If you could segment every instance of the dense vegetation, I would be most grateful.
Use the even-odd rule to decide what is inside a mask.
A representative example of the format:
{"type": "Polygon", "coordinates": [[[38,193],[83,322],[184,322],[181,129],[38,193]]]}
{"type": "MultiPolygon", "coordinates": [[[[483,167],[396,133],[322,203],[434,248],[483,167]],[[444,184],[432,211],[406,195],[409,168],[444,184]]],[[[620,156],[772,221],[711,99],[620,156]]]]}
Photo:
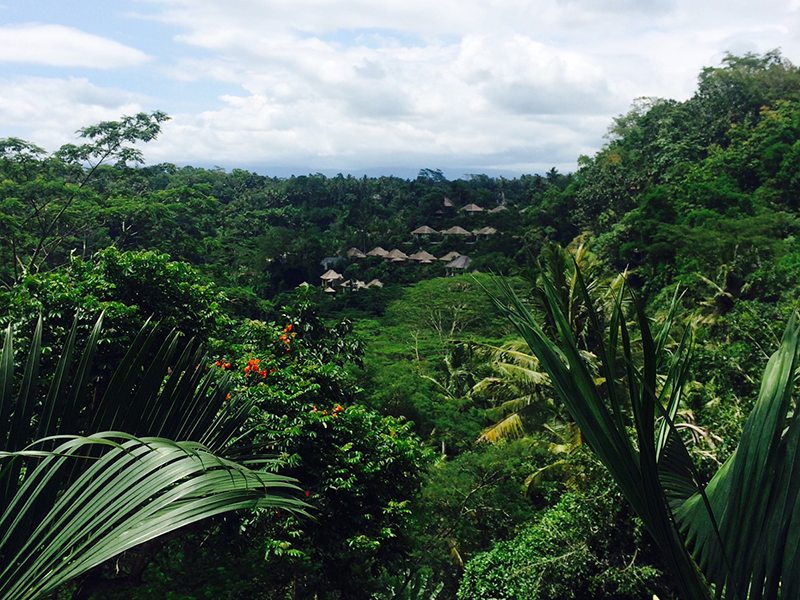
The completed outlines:
{"type": "MultiPolygon", "coordinates": [[[[784,573],[800,571],[790,545],[783,556],[743,555],[723,530],[717,555],[710,524],[698,523],[698,502],[686,488],[724,480],[736,468],[736,446],[758,440],[753,431],[768,421],[776,428],[768,462],[794,531],[781,542],[778,524],[766,538],[752,532],[753,548],[796,543],[793,510],[799,496],[790,461],[779,481],[777,465],[793,454],[796,423],[787,391],[782,415],[765,413],[765,391],[758,395],[766,360],[777,349],[800,290],[800,70],[777,53],[729,57],[700,74],[696,93],[689,100],[640,99],[611,125],[608,143],[593,157],[581,157],[576,172],[493,179],[480,174],[449,182],[439,170],[422,169],[416,179],[301,176],[277,179],[248,172],[143,164],[136,144],[155,138],[167,116],[159,112],[98,124],[53,154],[21,139],[0,140],[0,320],[7,332],[0,361],[0,496],[23,498],[33,465],[54,460],[52,435],[72,436],[60,453],[123,461],[130,449],[184,448],[178,454],[189,463],[200,455],[242,475],[196,496],[210,506],[217,494],[235,494],[240,511],[210,510],[169,530],[154,528],[136,544],[112,545],[92,560],[74,557],[95,539],[76,526],[62,549],[57,527],[30,548],[23,544],[58,497],[68,497],[91,460],[73,458],[78,467],[57,471],[18,522],[13,502],[0,520],[0,577],[18,587],[7,597],[34,597],[47,591],[64,598],[650,598],[710,593],[711,585],[731,598],[760,597],[743,578],[750,568],[767,572],[775,597],[791,598],[796,583],[784,573]],[[445,277],[444,263],[398,264],[377,257],[347,258],[348,248],[424,249],[438,257],[453,250],[470,255],[472,273],[445,277]],[[331,265],[353,281],[378,278],[385,284],[360,291],[323,293],[319,277],[331,265]],[[615,419],[602,427],[619,442],[607,445],[581,407],[610,401],[615,419]],[[459,239],[458,237],[413,238],[411,230],[492,227],[498,233],[459,239]],[[475,216],[460,209],[472,202],[486,209],[475,216]],[[46,543],[52,563],[35,561],[46,543]],[[644,465],[649,459],[660,474],[650,479],[644,465]]],[[[773,363],[768,380],[792,383],[796,341],[789,327],[780,355],[793,356],[779,376],[773,363]]],[[[709,486],[710,504],[721,507],[729,483],[709,486]]],[[[147,528],[148,500],[130,508],[142,531],[147,528]]],[[[156,500],[184,481],[181,477],[152,488],[156,500]]],[[[726,509],[721,525],[740,531],[732,520],[742,506],[726,509]]],[[[193,464],[199,479],[216,473],[193,464]]]]}

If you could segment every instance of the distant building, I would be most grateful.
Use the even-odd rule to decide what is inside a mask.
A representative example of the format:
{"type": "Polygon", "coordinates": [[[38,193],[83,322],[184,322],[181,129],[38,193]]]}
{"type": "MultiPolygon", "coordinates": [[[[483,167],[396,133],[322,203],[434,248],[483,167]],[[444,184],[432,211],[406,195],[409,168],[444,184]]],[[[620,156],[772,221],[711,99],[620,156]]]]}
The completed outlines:
{"type": "Polygon", "coordinates": [[[374,288],[372,287],[383,288],[384,284],[378,279],[374,279],[367,283],[366,286],[368,288],[374,288]]]}
{"type": "Polygon", "coordinates": [[[470,203],[460,209],[468,214],[473,215],[479,213],[484,212],[483,208],[473,203],[470,203]]]}
{"type": "Polygon", "coordinates": [[[389,253],[388,251],[379,246],[378,246],[366,253],[367,256],[385,258],[389,253]]]}
{"type": "Polygon", "coordinates": [[[432,235],[438,235],[438,231],[426,225],[422,225],[424,226],[419,227],[411,232],[411,235],[418,239],[421,238],[426,238],[432,235]]]}
{"type": "Polygon", "coordinates": [[[451,251],[446,254],[438,259],[439,261],[450,262],[462,255],[461,254],[455,251],[451,251]]]}
{"type": "Polygon", "coordinates": [[[321,277],[323,286],[331,287],[336,285],[340,285],[344,280],[344,276],[331,269],[324,273],[321,277]]]}
{"type": "Polygon", "coordinates": [[[483,237],[494,235],[497,233],[497,229],[487,226],[472,232],[477,236],[485,236],[483,237]]]}
{"type": "Polygon", "coordinates": [[[426,251],[422,250],[408,256],[410,259],[421,263],[422,264],[429,264],[436,260],[435,256],[426,251]]]}
{"type": "Polygon", "coordinates": [[[330,257],[325,257],[319,262],[323,269],[331,269],[339,264],[344,260],[343,257],[337,256],[330,257]]]}
{"type": "Polygon", "coordinates": [[[471,259],[465,255],[461,255],[449,263],[445,265],[447,275],[452,275],[458,272],[465,272],[469,267],[471,263],[471,259]]]}
{"type": "Polygon", "coordinates": [[[346,256],[349,258],[354,258],[358,259],[365,258],[366,254],[359,249],[354,247],[353,247],[346,251],[346,256]]]}
{"type": "Polygon", "coordinates": [[[398,249],[394,249],[386,255],[387,260],[388,258],[392,262],[406,262],[410,257],[398,249]]]}
{"type": "Polygon", "coordinates": [[[440,232],[444,235],[455,235],[460,236],[471,237],[473,234],[469,231],[459,226],[453,226],[440,232]]]}
{"type": "Polygon", "coordinates": [[[508,210],[507,206],[504,204],[502,204],[488,211],[488,212],[492,214],[497,214],[495,213],[503,212],[508,210]]]}

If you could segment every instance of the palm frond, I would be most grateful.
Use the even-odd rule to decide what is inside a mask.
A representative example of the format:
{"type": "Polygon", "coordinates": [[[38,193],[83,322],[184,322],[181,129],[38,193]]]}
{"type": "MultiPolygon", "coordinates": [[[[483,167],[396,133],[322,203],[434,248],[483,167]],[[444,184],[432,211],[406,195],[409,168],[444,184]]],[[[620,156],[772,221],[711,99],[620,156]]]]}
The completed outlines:
{"type": "Polygon", "coordinates": [[[83,344],[79,344],[77,320],[66,337],[45,392],[41,374],[42,320],[36,325],[20,377],[15,372],[15,346],[10,326],[6,332],[0,356],[0,493],[0,598],[36,598],[127,549],[201,519],[243,508],[277,506],[299,511],[304,505],[287,494],[296,489],[290,480],[274,473],[275,465],[240,436],[253,406],[240,399],[227,400],[231,380],[208,371],[201,346],[183,341],[175,331],[164,335],[157,326],[146,324],[136,336],[124,358],[105,383],[93,376],[93,363],[102,325],[102,315],[83,344]],[[233,462],[228,456],[246,455],[269,470],[255,470],[233,462]]]}
{"type": "Polygon", "coordinates": [[[479,442],[484,442],[495,443],[501,440],[513,439],[524,435],[524,428],[522,424],[522,420],[518,412],[514,412],[498,422],[483,430],[478,439],[479,442]]]}
{"type": "Polygon", "coordinates": [[[640,311],[635,314],[641,338],[643,365],[637,368],[633,361],[634,351],[631,333],[626,323],[622,300],[624,287],[620,289],[611,312],[608,339],[604,340],[604,316],[599,315],[580,274],[576,267],[576,292],[583,300],[589,332],[597,342],[599,377],[595,375],[564,311],[563,293],[557,292],[555,284],[546,277],[542,277],[542,298],[548,324],[557,342],[550,338],[531,311],[504,280],[497,280],[497,291],[489,294],[498,309],[508,318],[527,343],[549,377],[555,392],[567,408],[594,452],[605,465],[623,493],[661,548],[667,563],[680,582],[682,594],[689,598],[709,598],[709,589],[673,524],[672,516],[659,477],[656,459],[656,414],[664,409],[656,407],[656,345],[649,330],[649,323],[640,311]],[[628,435],[627,424],[631,418],[637,432],[636,444],[628,435]],[[624,374],[621,382],[618,365],[624,374]],[[622,356],[617,355],[621,344],[622,356]]]}
{"type": "MultiPolygon", "coordinates": [[[[11,600],[39,597],[105,561],[137,545],[205,518],[238,509],[272,506],[301,510],[302,502],[274,493],[297,489],[288,478],[264,471],[254,471],[212,454],[198,443],[174,442],[159,438],[136,438],[117,431],[67,439],[51,451],[40,452],[45,456],[26,477],[18,492],[0,516],[0,556],[5,557],[0,572],[0,597],[11,600]],[[27,532],[24,543],[16,543],[15,529],[34,515],[37,524],[27,532]],[[74,462],[81,462],[87,456],[93,456],[88,466],[71,482],[69,478],[74,462]],[[40,500],[47,502],[47,511],[34,511],[40,500]],[[54,485],[59,490],[53,502],[50,491],[54,485]]],[[[35,447],[19,453],[6,453],[0,460],[29,457],[35,447]]]]}

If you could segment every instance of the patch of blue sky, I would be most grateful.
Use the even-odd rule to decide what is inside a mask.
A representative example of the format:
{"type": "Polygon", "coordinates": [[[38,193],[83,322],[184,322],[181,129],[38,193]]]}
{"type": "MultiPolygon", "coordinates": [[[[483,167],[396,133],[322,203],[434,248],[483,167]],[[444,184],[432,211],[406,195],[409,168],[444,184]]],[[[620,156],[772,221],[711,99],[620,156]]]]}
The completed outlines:
{"type": "Polygon", "coordinates": [[[188,112],[198,112],[222,106],[221,96],[241,94],[243,89],[238,85],[206,79],[194,80],[186,80],[165,76],[161,70],[162,66],[154,62],[143,66],[120,69],[99,70],[88,68],[71,67],[67,68],[32,64],[0,63],[0,79],[27,79],[32,78],[55,79],[85,79],[101,91],[108,90],[111,94],[97,96],[110,99],[128,93],[132,100],[140,102],[146,110],[162,110],[169,113],[188,112]]]}
{"type": "Polygon", "coordinates": [[[425,38],[414,32],[385,28],[356,28],[354,29],[338,29],[334,31],[325,33],[312,33],[301,31],[297,32],[304,37],[315,38],[345,47],[356,47],[379,48],[387,46],[420,47],[428,46],[428,42],[425,38]]]}
{"type": "Polygon", "coordinates": [[[169,56],[181,48],[174,40],[175,28],[129,11],[132,5],[96,2],[80,2],[52,0],[0,2],[0,26],[10,26],[28,24],[55,24],[76,29],[83,32],[106,38],[136,49],[150,56],[169,56]]]}

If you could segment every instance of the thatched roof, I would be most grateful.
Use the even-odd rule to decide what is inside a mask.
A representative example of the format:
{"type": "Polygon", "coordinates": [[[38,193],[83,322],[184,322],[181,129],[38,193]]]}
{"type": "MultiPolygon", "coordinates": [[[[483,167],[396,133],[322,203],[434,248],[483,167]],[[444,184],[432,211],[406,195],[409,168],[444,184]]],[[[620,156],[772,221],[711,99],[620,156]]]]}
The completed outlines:
{"type": "Polygon", "coordinates": [[[473,203],[470,203],[460,209],[466,212],[483,212],[484,210],[483,208],[473,203]]]}
{"type": "Polygon", "coordinates": [[[355,290],[366,289],[367,285],[364,281],[360,280],[355,280],[353,286],[355,290]]]}
{"type": "Polygon", "coordinates": [[[446,254],[438,259],[438,260],[442,261],[449,262],[457,258],[462,255],[460,253],[455,251],[451,251],[446,254]]]}
{"type": "Polygon", "coordinates": [[[488,212],[491,213],[497,213],[509,210],[505,204],[502,204],[498,206],[489,210],[488,212]]]}
{"type": "Polygon", "coordinates": [[[323,274],[320,278],[325,281],[335,281],[342,280],[343,276],[332,269],[330,269],[323,274]]]}
{"type": "Polygon", "coordinates": [[[448,197],[444,197],[443,202],[443,206],[446,207],[453,207],[454,205],[453,201],[449,198],[448,197]]]}
{"type": "Polygon", "coordinates": [[[361,259],[359,258],[364,258],[367,256],[360,249],[353,247],[346,251],[346,253],[347,257],[361,259]]]}
{"type": "Polygon", "coordinates": [[[437,260],[435,256],[426,251],[422,250],[413,254],[408,257],[412,260],[418,261],[422,263],[430,263],[435,260],[437,260]]]}
{"type": "Polygon", "coordinates": [[[473,234],[460,226],[454,226],[440,232],[445,235],[453,235],[470,236],[473,234]]]}
{"type": "Polygon", "coordinates": [[[367,256],[370,256],[385,257],[388,255],[388,251],[379,246],[378,246],[367,252],[367,256]]]}
{"type": "Polygon", "coordinates": [[[367,283],[366,286],[367,288],[376,287],[380,288],[384,287],[384,284],[378,279],[374,279],[367,283]]]}
{"type": "Polygon", "coordinates": [[[398,249],[394,249],[385,256],[393,262],[403,262],[409,259],[409,256],[404,253],[398,249]]]}
{"type": "Polygon", "coordinates": [[[462,255],[445,265],[445,268],[450,269],[457,269],[464,270],[468,268],[472,260],[466,255],[462,255]]]}
{"type": "Polygon", "coordinates": [[[411,232],[412,235],[425,235],[438,234],[438,231],[426,225],[424,225],[419,227],[411,232]]]}
{"type": "Polygon", "coordinates": [[[323,290],[325,294],[326,293],[331,294],[335,294],[335,289],[331,288],[333,287],[328,286],[323,290]]]}
{"type": "Polygon", "coordinates": [[[483,235],[487,236],[489,235],[493,235],[497,233],[497,229],[488,226],[474,231],[473,233],[476,235],[483,235]]]}

